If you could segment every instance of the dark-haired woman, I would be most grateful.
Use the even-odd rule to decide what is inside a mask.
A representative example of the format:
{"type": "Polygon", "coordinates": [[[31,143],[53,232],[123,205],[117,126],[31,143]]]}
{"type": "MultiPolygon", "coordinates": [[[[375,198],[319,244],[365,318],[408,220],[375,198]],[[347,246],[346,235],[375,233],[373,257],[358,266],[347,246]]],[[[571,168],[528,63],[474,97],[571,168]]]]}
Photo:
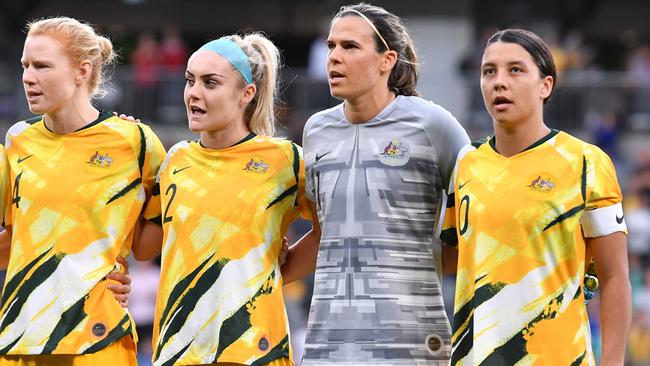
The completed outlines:
{"type": "Polygon", "coordinates": [[[418,76],[418,60],[410,37],[400,19],[382,8],[361,3],[341,8],[332,21],[327,43],[329,48],[327,67],[331,95],[344,101],[340,105],[313,115],[305,125],[303,143],[307,175],[307,193],[317,205],[322,234],[322,240],[302,240],[292,248],[282,273],[286,283],[316,268],[314,292],[308,325],[303,365],[447,365],[450,354],[450,326],[444,311],[441,290],[441,246],[435,239],[438,220],[443,202],[442,193],[449,181],[457,153],[469,140],[464,130],[452,115],[440,106],[419,97],[416,88],[418,76]]]}
{"type": "Polygon", "coordinates": [[[494,135],[486,141],[467,146],[459,154],[450,191],[452,206],[446,216],[442,239],[458,248],[458,266],[454,315],[452,365],[512,365],[516,364],[555,365],[595,365],[584,295],[585,261],[593,256],[600,281],[603,352],[601,365],[622,365],[631,313],[626,244],[626,230],[621,203],[622,198],[614,167],[607,155],[598,148],[565,133],[549,128],[543,119],[543,108],[557,80],[554,63],[548,47],[538,36],[526,30],[508,29],[496,33],[488,40],[481,63],[481,87],[485,105],[493,120],[494,135]]]}

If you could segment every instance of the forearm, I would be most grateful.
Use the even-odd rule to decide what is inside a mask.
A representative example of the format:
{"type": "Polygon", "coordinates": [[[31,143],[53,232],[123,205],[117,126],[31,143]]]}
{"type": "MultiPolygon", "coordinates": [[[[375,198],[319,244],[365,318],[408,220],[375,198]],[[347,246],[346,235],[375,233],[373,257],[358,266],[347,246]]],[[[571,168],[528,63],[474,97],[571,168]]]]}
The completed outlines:
{"type": "Polygon", "coordinates": [[[315,271],[316,263],[320,241],[320,233],[318,230],[312,229],[293,245],[289,248],[289,253],[285,262],[281,269],[284,284],[287,284],[303,277],[315,271]]]}
{"type": "Polygon", "coordinates": [[[135,259],[141,261],[151,260],[160,254],[162,249],[163,232],[161,226],[145,220],[142,220],[136,229],[134,236],[134,242],[132,247],[132,251],[135,259]]]}
{"type": "Polygon", "coordinates": [[[0,233],[0,270],[5,270],[7,269],[10,256],[11,242],[11,235],[10,230],[6,229],[0,233]]]}
{"type": "Polygon", "coordinates": [[[451,275],[456,274],[457,270],[458,262],[458,249],[454,247],[450,246],[446,244],[442,244],[442,252],[443,274],[446,275],[451,275]]]}
{"type": "Polygon", "coordinates": [[[600,280],[600,314],[602,341],[602,366],[611,365],[623,365],[625,352],[631,321],[631,287],[628,277],[624,275],[618,276],[600,280]]]}

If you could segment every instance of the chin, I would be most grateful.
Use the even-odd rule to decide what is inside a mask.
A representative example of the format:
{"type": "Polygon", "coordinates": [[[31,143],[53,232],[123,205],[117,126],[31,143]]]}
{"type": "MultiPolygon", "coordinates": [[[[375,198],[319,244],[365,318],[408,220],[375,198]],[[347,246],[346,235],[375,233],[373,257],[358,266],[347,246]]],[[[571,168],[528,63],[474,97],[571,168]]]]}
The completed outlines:
{"type": "Polygon", "coordinates": [[[336,90],[330,88],[330,92],[331,96],[337,99],[342,100],[348,99],[346,94],[336,90]]]}
{"type": "Polygon", "coordinates": [[[188,125],[189,128],[191,132],[196,133],[198,133],[202,131],[201,124],[190,121],[188,125]]]}
{"type": "Polygon", "coordinates": [[[28,108],[32,114],[43,114],[47,113],[47,110],[45,108],[37,106],[38,105],[28,105],[28,108]]]}

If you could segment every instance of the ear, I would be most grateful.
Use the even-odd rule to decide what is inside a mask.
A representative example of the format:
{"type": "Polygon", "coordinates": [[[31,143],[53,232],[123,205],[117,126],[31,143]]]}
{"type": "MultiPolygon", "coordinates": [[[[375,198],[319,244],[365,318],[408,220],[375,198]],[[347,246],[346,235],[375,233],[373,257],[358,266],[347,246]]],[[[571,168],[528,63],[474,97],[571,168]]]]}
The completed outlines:
{"type": "Polygon", "coordinates": [[[380,70],[380,71],[385,72],[390,72],[396,64],[398,56],[396,51],[392,50],[390,51],[385,51],[381,57],[380,70]]]}
{"type": "Polygon", "coordinates": [[[244,88],[243,92],[240,99],[240,104],[245,105],[249,104],[252,100],[254,97],[256,93],[256,88],[255,84],[250,83],[252,84],[247,84],[244,88]]]}
{"type": "Polygon", "coordinates": [[[83,84],[85,81],[89,80],[92,73],[93,66],[92,61],[91,61],[87,59],[81,61],[76,78],[75,79],[76,84],[79,85],[83,84]]]}
{"type": "Polygon", "coordinates": [[[540,90],[540,96],[542,100],[543,100],[550,96],[551,93],[553,89],[554,81],[552,77],[547,75],[542,80],[542,82],[540,90]]]}

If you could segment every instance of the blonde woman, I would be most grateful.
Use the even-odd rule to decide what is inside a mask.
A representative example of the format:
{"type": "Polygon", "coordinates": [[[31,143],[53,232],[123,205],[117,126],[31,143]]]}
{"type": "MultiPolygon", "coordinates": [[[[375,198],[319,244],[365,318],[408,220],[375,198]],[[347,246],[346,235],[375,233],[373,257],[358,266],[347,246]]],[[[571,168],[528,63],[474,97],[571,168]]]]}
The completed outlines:
{"type": "Polygon", "coordinates": [[[93,106],[92,99],[100,95],[106,69],[116,58],[109,39],[95,33],[92,27],[72,18],[58,17],[29,23],[21,61],[25,93],[30,110],[39,116],[14,124],[8,131],[5,144],[9,165],[9,188],[6,197],[7,210],[5,226],[12,245],[2,245],[3,258],[10,252],[6,280],[0,306],[0,365],[136,365],[135,345],[135,328],[129,314],[112,296],[106,276],[116,269],[116,257],[128,255],[136,224],[141,220],[154,219],[161,215],[158,201],[151,199],[156,174],[164,156],[164,148],[148,126],[126,122],[93,106]]]}
{"type": "Polygon", "coordinates": [[[184,97],[190,130],[200,134],[199,140],[180,142],[170,149],[159,173],[162,214],[163,243],[146,235],[160,230],[151,223],[144,227],[142,241],[133,249],[137,259],[152,258],[162,251],[162,268],[154,328],[153,365],[243,364],[250,365],[293,365],[290,347],[289,331],[282,293],[283,282],[278,261],[287,227],[300,213],[310,218],[312,209],[304,197],[304,164],[300,147],[288,141],[273,137],[275,114],[274,109],[280,55],[272,42],[259,33],[242,36],[227,36],[207,43],[194,53],[188,61],[184,97]]]}

